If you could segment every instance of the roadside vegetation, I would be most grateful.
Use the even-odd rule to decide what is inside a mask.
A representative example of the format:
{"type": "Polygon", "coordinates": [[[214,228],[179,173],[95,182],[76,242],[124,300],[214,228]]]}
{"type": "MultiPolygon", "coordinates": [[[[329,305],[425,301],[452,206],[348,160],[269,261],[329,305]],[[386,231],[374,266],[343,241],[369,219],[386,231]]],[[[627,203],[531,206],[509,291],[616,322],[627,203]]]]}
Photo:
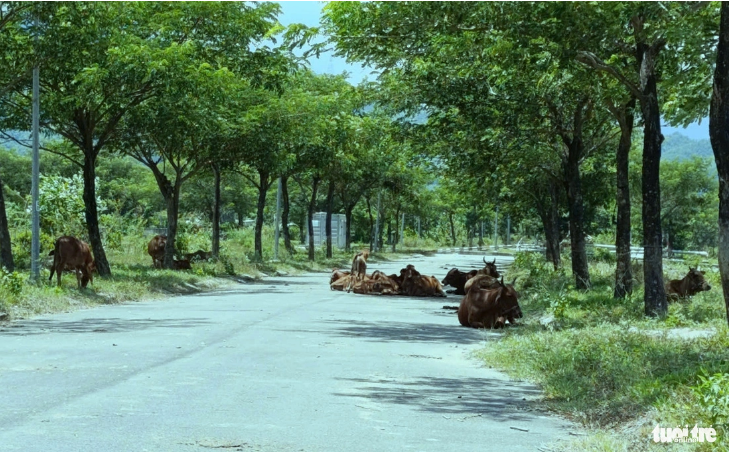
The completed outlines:
{"type": "MultiPolygon", "coordinates": [[[[715,443],[678,444],[677,450],[721,450],[728,447],[728,329],[723,310],[718,271],[708,271],[705,276],[714,289],[697,295],[691,299],[669,304],[669,314],[663,319],[650,319],[642,314],[642,293],[638,291],[622,299],[614,299],[612,282],[614,267],[610,262],[594,260],[590,266],[594,286],[589,292],[576,289],[563,268],[555,272],[538,253],[519,253],[508,277],[518,277],[517,286],[521,294],[520,304],[525,315],[523,325],[508,329],[502,339],[485,347],[477,356],[486,364],[506,370],[513,377],[537,383],[545,390],[547,406],[587,427],[588,436],[555,444],[556,450],[616,450],[620,451],[667,450],[664,444],[652,445],[651,432],[655,426],[696,425],[716,428],[719,440],[715,443]]],[[[686,271],[686,263],[667,262],[668,273],[679,275],[686,271]]]]}

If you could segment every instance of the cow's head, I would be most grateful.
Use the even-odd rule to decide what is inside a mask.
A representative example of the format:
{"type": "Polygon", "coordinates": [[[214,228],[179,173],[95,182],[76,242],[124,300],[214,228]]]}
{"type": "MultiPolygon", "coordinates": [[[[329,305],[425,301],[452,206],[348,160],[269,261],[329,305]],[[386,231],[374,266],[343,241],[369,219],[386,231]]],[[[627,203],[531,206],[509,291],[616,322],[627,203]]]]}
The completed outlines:
{"type": "Polygon", "coordinates": [[[458,282],[460,278],[460,274],[461,272],[456,268],[454,268],[449,271],[445,277],[441,282],[444,285],[449,285],[453,286],[454,283],[458,283],[458,282]]]}
{"type": "Polygon", "coordinates": [[[496,262],[496,258],[494,258],[492,262],[487,262],[483,256],[483,261],[486,266],[477,273],[499,278],[500,274],[497,269],[496,262]]]}
{"type": "Polygon", "coordinates": [[[706,281],[704,277],[706,271],[699,271],[698,269],[690,267],[688,273],[684,279],[688,284],[688,292],[692,294],[697,293],[703,291],[708,291],[712,288],[706,281]]]}

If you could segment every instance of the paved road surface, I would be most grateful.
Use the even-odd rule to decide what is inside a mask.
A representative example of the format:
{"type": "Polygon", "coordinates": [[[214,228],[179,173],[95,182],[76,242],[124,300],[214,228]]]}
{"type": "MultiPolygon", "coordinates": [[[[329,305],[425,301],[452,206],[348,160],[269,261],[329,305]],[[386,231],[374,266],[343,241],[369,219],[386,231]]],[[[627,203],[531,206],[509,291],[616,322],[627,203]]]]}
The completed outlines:
{"type": "MultiPolygon", "coordinates": [[[[501,333],[487,333],[459,327],[454,312],[441,309],[444,304],[458,304],[458,296],[441,299],[365,296],[328,291],[326,274],[309,274],[238,286],[236,290],[150,302],[108,306],[16,322],[0,326],[0,451],[193,451],[218,450],[303,451],[528,451],[567,435],[570,423],[529,408],[529,401],[540,395],[536,387],[508,380],[503,374],[483,367],[468,354],[501,333]]],[[[480,256],[441,255],[412,258],[421,272],[442,277],[451,265],[480,267],[480,256]]],[[[370,263],[369,270],[397,271],[404,263],[370,263]]]]}

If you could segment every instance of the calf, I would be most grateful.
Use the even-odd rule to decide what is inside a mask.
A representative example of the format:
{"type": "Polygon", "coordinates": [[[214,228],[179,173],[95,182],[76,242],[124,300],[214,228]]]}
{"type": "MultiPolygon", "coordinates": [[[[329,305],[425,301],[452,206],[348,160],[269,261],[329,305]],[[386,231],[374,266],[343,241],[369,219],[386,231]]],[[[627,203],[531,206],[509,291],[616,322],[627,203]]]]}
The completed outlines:
{"type": "Polygon", "coordinates": [[[156,268],[162,268],[163,266],[164,257],[166,242],[167,238],[166,235],[157,235],[152,238],[148,244],[148,254],[152,257],[153,261],[153,266],[156,268]]]}
{"type": "Polygon", "coordinates": [[[458,320],[461,325],[476,328],[501,328],[505,326],[505,322],[515,323],[515,319],[523,317],[518,302],[518,295],[511,284],[504,285],[503,281],[499,281],[499,286],[491,289],[481,289],[478,284],[473,284],[467,292],[458,309],[458,320]]]}
{"type": "Polygon", "coordinates": [[[690,267],[686,276],[680,280],[671,280],[666,284],[665,289],[667,296],[669,302],[680,298],[687,298],[703,291],[708,291],[712,288],[706,281],[704,277],[706,271],[699,271],[696,269],[690,267]]]}
{"type": "Polygon", "coordinates": [[[363,250],[355,255],[352,262],[350,284],[349,283],[346,290],[348,293],[351,291],[353,284],[357,281],[361,280],[366,277],[367,259],[369,256],[369,251],[363,250]]]}
{"type": "Polygon", "coordinates": [[[65,270],[73,270],[76,274],[78,288],[86,287],[89,281],[93,282],[93,273],[96,269],[95,263],[92,257],[88,244],[72,236],[62,236],[55,241],[54,249],[50,253],[54,258],[49,281],[51,281],[55,273],[57,276],[57,286],[61,285],[62,272],[65,270]]]}

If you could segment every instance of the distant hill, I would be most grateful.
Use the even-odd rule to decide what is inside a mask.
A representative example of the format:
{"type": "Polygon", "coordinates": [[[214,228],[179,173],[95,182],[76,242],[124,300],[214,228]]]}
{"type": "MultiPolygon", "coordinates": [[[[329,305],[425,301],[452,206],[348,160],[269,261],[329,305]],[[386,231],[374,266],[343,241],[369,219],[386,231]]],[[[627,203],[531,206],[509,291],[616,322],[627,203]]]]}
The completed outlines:
{"type": "Polygon", "coordinates": [[[705,158],[714,158],[713,151],[709,139],[697,140],[692,139],[678,133],[673,133],[665,136],[665,140],[662,144],[662,160],[682,160],[697,156],[705,158]]]}

